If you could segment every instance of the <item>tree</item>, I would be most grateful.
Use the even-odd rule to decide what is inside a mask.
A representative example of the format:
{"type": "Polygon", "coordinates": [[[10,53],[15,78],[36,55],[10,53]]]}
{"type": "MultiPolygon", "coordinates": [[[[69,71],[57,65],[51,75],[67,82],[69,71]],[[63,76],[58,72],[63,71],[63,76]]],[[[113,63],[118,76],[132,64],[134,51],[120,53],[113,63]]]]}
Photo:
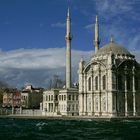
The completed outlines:
{"type": "Polygon", "coordinates": [[[50,88],[49,86],[50,90],[52,88],[62,88],[64,85],[64,81],[57,75],[53,75],[53,77],[50,81],[50,88]]]}
{"type": "Polygon", "coordinates": [[[0,107],[2,107],[3,101],[3,94],[6,88],[10,87],[9,86],[6,82],[0,81],[0,107]]]}

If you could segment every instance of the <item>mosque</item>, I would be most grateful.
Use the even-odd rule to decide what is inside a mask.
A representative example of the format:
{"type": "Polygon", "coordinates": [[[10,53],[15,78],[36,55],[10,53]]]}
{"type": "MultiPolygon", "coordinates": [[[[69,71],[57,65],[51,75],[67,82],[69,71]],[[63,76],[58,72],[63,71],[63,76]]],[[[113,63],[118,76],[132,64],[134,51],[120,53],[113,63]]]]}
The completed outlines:
{"type": "Polygon", "coordinates": [[[121,116],[126,117],[131,116],[135,117],[140,115],[140,66],[137,62],[134,55],[133,55],[126,49],[119,45],[114,41],[111,36],[110,42],[106,45],[100,48],[100,44],[99,25],[98,17],[96,15],[95,32],[95,41],[94,39],[95,53],[87,64],[82,57],[79,63],[78,74],[79,79],[78,81],[79,85],[78,89],[72,88],[71,79],[71,43],[72,39],[71,30],[71,18],[69,9],[68,9],[66,25],[66,38],[65,36],[66,42],[66,85],[65,89],[54,89],[44,92],[43,97],[43,110],[42,115],[65,115],[70,116],[77,115],[82,116],[105,117],[116,117],[121,116]]]}

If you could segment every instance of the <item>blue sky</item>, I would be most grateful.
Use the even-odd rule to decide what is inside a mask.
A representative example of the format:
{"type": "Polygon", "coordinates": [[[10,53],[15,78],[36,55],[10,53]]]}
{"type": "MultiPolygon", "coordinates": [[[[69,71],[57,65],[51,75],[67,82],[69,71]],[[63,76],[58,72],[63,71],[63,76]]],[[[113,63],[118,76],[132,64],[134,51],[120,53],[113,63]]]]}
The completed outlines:
{"type": "MultiPolygon", "coordinates": [[[[53,74],[58,74],[64,78],[65,72],[65,25],[68,5],[70,6],[72,19],[72,32],[73,38],[72,42],[73,56],[73,75],[77,75],[77,68],[80,57],[83,56],[88,60],[94,51],[93,41],[94,37],[94,28],[95,18],[96,14],[99,14],[101,47],[109,42],[111,34],[113,35],[115,41],[119,44],[123,46],[136,55],[137,61],[140,62],[140,26],[139,28],[140,22],[140,0],[0,0],[0,47],[1,51],[0,62],[0,80],[3,80],[14,86],[19,87],[23,86],[26,83],[32,83],[36,86],[47,86],[49,80],[53,74]]],[[[78,79],[73,79],[74,82],[78,79]]]]}
{"type": "MultiPolygon", "coordinates": [[[[65,46],[65,42],[64,38],[65,34],[65,27],[66,13],[68,5],[68,0],[0,0],[0,48],[5,51],[10,50],[21,48],[50,48],[63,47],[65,46]]],[[[69,0],[69,4],[71,8],[72,19],[73,49],[88,50],[92,50],[93,48],[94,29],[92,25],[95,21],[95,15],[98,14],[100,22],[101,45],[108,43],[111,34],[113,34],[116,41],[126,47],[132,49],[129,44],[134,40],[136,44],[136,46],[132,46],[138,49],[138,45],[140,41],[135,41],[138,35],[139,37],[140,27],[139,29],[140,21],[140,8],[140,1],[138,0],[84,0],[69,0]]]]}

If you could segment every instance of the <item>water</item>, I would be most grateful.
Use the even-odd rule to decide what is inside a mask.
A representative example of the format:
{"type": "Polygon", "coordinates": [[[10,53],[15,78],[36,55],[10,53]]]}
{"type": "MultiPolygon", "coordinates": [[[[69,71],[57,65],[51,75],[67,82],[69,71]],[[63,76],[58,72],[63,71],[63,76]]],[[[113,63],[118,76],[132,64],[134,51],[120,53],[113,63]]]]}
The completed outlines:
{"type": "Polygon", "coordinates": [[[103,140],[138,140],[136,139],[140,140],[140,121],[116,121],[118,122],[112,121],[96,121],[88,120],[82,121],[62,120],[39,120],[19,119],[0,119],[0,140],[89,140],[87,139],[96,140],[100,139],[103,140]]]}

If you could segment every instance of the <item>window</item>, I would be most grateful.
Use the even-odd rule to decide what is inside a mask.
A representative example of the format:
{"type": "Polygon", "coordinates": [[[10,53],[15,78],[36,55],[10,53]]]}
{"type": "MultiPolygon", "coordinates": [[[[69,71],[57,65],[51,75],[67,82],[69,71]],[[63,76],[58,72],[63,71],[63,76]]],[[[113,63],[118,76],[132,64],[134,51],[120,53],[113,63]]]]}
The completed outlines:
{"type": "Polygon", "coordinates": [[[61,95],[59,95],[59,100],[61,100],[61,95]]]}
{"type": "Polygon", "coordinates": [[[71,107],[69,104],[68,111],[72,110],[71,109],[70,107],[71,107]]]}
{"type": "Polygon", "coordinates": [[[49,99],[47,97],[49,96],[46,96],[46,101],[49,99]]]}
{"type": "Polygon", "coordinates": [[[63,100],[63,94],[62,96],[62,102],[63,100]]]}
{"type": "Polygon", "coordinates": [[[95,89],[98,90],[98,76],[96,76],[95,79],[95,89]]]}
{"type": "Polygon", "coordinates": [[[116,89],[116,77],[115,73],[113,73],[112,78],[112,88],[115,89],[116,89]]]}
{"type": "Polygon", "coordinates": [[[78,100],[78,95],[76,95],[76,100],[78,100]]]}
{"type": "Polygon", "coordinates": [[[64,100],[66,100],[66,95],[64,95],[64,100]]]}
{"type": "Polygon", "coordinates": [[[72,95],[72,100],[74,100],[74,95],[72,95]]]}
{"type": "Polygon", "coordinates": [[[122,90],[122,76],[120,74],[118,77],[118,89],[121,90],[122,90]]]}
{"type": "Polygon", "coordinates": [[[55,98],[56,101],[58,101],[58,95],[56,95],[55,98]]]}
{"type": "Polygon", "coordinates": [[[72,110],[74,111],[74,103],[72,106],[72,110]]]}
{"type": "Polygon", "coordinates": [[[78,104],[76,104],[76,110],[78,110],[78,104]]]}
{"type": "Polygon", "coordinates": [[[53,95],[51,95],[51,101],[53,101],[53,95]]]}
{"type": "Polygon", "coordinates": [[[131,80],[129,76],[127,76],[127,90],[130,90],[131,85],[129,84],[131,84],[131,80]]]}
{"type": "Polygon", "coordinates": [[[103,82],[103,90],[107,89],[106,88],[106,77],[105,74],[102,78],[103,82]]]}
{"type": "Polygon", "coordinates": [[[91,76],[88,80],[88,90],[91,91],[91,76]]]}
{"type": "Polygon", "coordinates": [[[69,97],[69,100],[71,100],[71,95],[67,96],[69,97]]]}

